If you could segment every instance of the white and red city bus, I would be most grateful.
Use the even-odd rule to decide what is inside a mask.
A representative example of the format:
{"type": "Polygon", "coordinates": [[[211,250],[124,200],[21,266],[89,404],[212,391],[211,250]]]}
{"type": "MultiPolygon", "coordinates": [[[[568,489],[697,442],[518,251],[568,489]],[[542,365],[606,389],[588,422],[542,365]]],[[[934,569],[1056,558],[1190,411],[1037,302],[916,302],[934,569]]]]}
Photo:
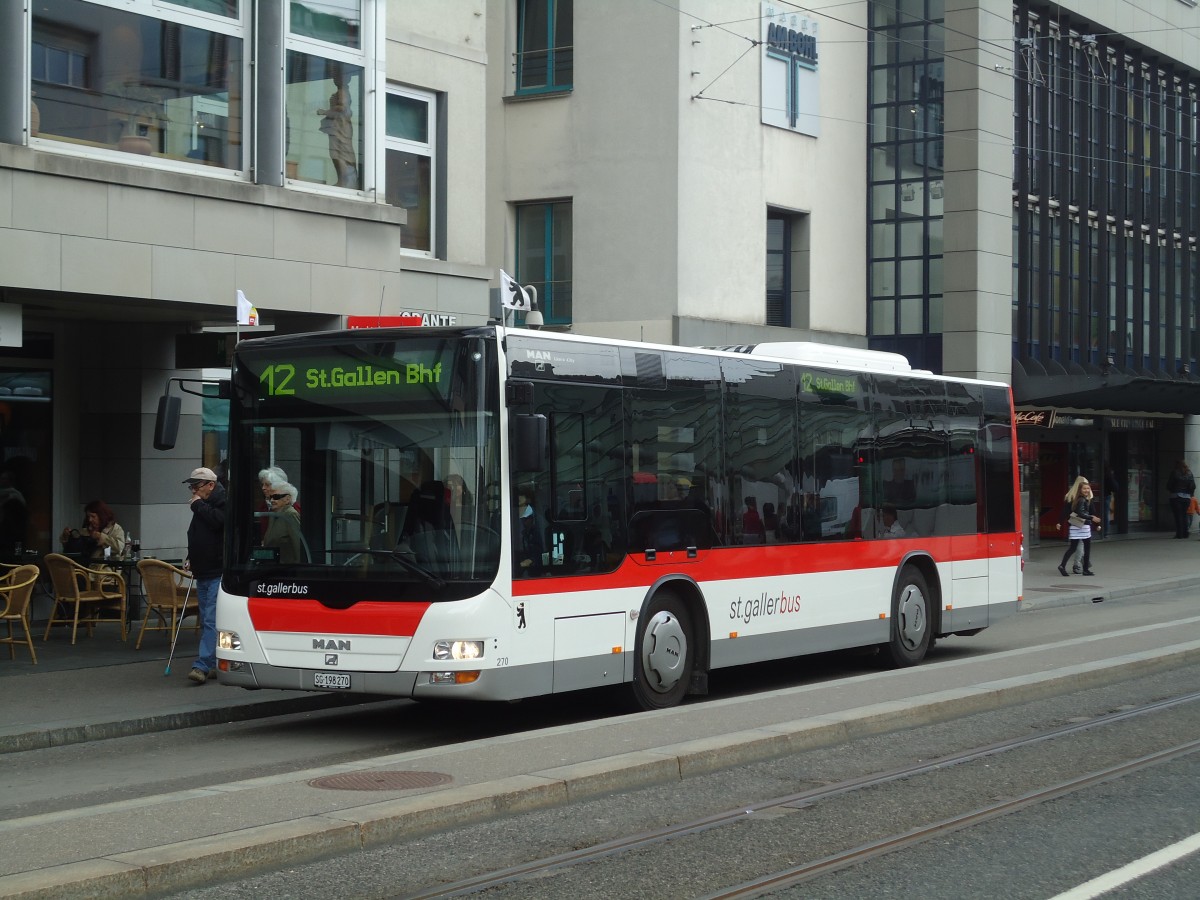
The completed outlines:
{"type": "Polygon", "coordinates": [[[640,706],[657,709],[706,690],[708,673],[721,667],[845,648],[875,646],[895,666],[917,664],[937,637],[973,634],[1017,608],[1021,587],[1021,554],[1012,401],[1006,385],[915,372],[898,355],[809,344],[774,344],[714,351],[485,326],[465,328],[377,329],[253,339],[239,343],[232,366],[226,563],[217,614],[219,679],[246,688],[361,692],[422,698],[506,700],[625,683],[640,706]],[[269,518],[257,474],[269,465],[281,468],[300,494],[290,543],[263,545],[269,518]]]}

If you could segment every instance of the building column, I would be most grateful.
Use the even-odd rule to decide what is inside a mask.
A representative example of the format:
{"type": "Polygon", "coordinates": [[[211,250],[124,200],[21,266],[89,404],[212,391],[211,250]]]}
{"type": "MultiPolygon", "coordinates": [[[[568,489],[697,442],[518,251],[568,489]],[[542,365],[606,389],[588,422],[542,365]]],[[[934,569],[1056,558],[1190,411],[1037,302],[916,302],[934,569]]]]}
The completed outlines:
{"type": "Polygon", "coordinates": [[[0,3],[0,142],[21,145],[25,143],[25,103],[28,99],[29,81],[25,66],[26,55],[24,13],[23,4],[15,2],[0,3]]]}
{"type": "MultiPolygon", "coordinates": [[[[1183,425],[1183,458],[1193,473],[1200,473],[1200,415],[1185,415],[1183,425]]],[[[1197,480],[1200,481],[1200,475],[1197,475],[1197,480]]]]}
{"type": "Polygon", "coordinates": [[[255,44],[255,57],[252,79],[254,85],[252,114],[254,118],[253,179],[256,184],[281,186],[284,182],[287,122],[285,116],[285,62],[283,5],[278,3],[260,3],[257,7],[257,18],[255,44]]]}
{"type": "Polygon", "coordinates": [[[994,41],[996,35],[1012,34],[1012,9],[1010,0],[946,0],[945,7],[944,201],[943,296],[943,369],[946,375],[977,377],[1011,382],[1012,350],[1012,162],[1014,90],[1010,44],[994,41]]]}

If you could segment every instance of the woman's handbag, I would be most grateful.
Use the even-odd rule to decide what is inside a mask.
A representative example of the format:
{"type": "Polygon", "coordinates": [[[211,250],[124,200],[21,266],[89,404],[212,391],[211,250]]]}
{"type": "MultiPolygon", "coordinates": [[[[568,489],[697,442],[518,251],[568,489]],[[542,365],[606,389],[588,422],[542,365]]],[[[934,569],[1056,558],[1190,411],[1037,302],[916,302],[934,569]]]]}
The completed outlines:
{"type": "Polygon", "coordinates": [[[1082,526],[1086,523],[1084,518],[1076,513],[1072,512],[1067,519],[1070,526],[1082,526]]]}

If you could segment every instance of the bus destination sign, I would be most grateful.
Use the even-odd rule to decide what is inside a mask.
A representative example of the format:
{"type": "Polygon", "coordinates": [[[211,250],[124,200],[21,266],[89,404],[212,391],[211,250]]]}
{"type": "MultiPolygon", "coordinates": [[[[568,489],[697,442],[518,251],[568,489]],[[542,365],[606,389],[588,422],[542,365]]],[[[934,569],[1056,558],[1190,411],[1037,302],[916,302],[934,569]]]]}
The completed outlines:
{"type": "Polygon", "coordinates": [[[397,390],[424,385],[441,386],[443,375],[442,361],[394,358],[377,360],[371,363],[340,363],[332,361],[312,360],[301,363],[277,362],[266,365],[258,376],[265,397],[296,397],[314,399],[346,394],[362,397],[378,391],[393,393],[397,390]]]}

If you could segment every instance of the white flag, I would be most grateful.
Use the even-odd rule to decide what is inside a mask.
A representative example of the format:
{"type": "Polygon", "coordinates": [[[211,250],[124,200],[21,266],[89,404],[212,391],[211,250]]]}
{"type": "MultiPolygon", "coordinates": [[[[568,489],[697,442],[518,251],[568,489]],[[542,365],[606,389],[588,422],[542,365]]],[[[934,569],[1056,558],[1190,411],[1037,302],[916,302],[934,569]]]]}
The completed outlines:
{"type": "Polygon", "coordinates": [[[505,272],[500,269],[501,283],[501,305],[505,308],[528,313],[532,307],[529,296],[525,289],[505,272]]]}
{"type": "Polygon", "coordinates": [[[237,290],[237,325],[254,326],[258,325],[258,313],[256,309],[245,296],[242,290],[237,290]]]}

